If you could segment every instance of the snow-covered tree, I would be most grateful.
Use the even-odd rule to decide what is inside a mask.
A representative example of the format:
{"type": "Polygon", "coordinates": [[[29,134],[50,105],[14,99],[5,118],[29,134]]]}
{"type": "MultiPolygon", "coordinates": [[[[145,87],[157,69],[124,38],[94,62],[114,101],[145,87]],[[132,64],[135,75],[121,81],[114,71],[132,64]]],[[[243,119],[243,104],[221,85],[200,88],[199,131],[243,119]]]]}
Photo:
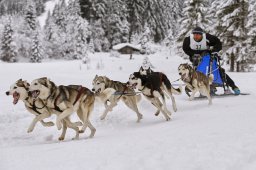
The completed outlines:
{"type": "Polygon", "coordinates": [[[248,63],[255,64],[256,62],[255,55],[256,57],[256,1],[252,0],[249,0],[249,8],[248,21],[246,27],[248,31],[247,45],[248,53],[248,63]]]}
{"type": "Polygon", "coordinates": [[[246,45],[247,31],[246,26],[248,11],[248,0],[238,0],[236,1],[230,0],[223,2],[221,9],[218,13],[218,18],[219,36],[222,40],[224,48],[226,59],[230,61],[230,71],[244,71],[244,67],[246,63],[247,51],[246,45]],[[236,65],[236,70],[235,68],[236,65]]]}
{"type": "Polygon", "coordinates": [[[10,21],[5,25],[4,29],[2,41],[1,46],[1,60],[8,62],[16,62],[17,60],[17,55],[15,42],[13,40],[13,30],[11,25],[11,21],[10,21]]]}
{"type": "Polygon", "coordinates": [[[31,53],[30,62],[37,63],[41,62],[43,58],[42,51],[42,46],[40,45],[40,41],[39,34],[40,33],[36,32],[33,38],[33,42],[31,50],[31,53]]]}
{"type": "Polygon", "coordinates": [[[178,42],[182,42],[185,37],[186,36],[187,36],[190,31],[197,26],[200,26],[202,29],[207,30],[208,30],[208,26],[209,20],[210,19],[206,18],[207,5],[207,1],[201,0],[187,0],[184,2],[183,15],[178,23],[180,23],[179,26],[181,29],[178,38],[178,42]]]}
{"type": "Polygon", "coordinates": [[[139,33],[143,30],[143,14],[145,10],[145,0],[126,0],[128,13],[128,22],[130,23],[129,36],[129,42],[131,42],[131,39],[134,34],[139,33]]]}
{"type": "Polygon", "coordinates": [[[35,30],[36,28],[36,11],[34,2],[32,0],[28,0],[27,2],[27,6],[25,12],[25,21],[27,22],[28,26],[31,30],[35,30]]]}

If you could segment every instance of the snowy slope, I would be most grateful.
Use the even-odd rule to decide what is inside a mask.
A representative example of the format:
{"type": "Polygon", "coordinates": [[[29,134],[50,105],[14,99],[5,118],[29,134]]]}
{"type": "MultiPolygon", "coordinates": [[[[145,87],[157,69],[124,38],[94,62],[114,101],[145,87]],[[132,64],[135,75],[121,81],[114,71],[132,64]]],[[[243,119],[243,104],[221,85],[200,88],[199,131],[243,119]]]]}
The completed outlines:
{"type": "MultiPolygon", "coordinates": [[[[82,65],[80,61],[46,61],[39,64],[21,63],[9,64],[1,62],[0,69],[0,170],[46,170],[86,169],[111,170],[129,170],[133,169],[144,170],[168,169],[181,170],[254,170],[256,166],[256,130],[255,93],[256,73],[229,73],[243,92],[251,92],[251,96],[242,96],[213,99],[213,106],[208,106],[206,100],[198,101],[189,101],[185,94],[176,97],[178,112],[172,114],[172,121],[166,122],[162,115],[154,117],[155,109],[149,102],[144,99],[139,103],[139,108],[144,117],[140,123],[136,123],[136,114],[120,103],[107,116],[103,122],[99,118],[104,109],[101,103],[96,103],[91,120],[97,131],[94,139],[88,139],[88,133],[80,135],[80,140],[76,141],[70,140],[74,135],[73,130],[68,130],[65,142],[59,142],[57,139],[61,132],[54,127],[45,128],[39,123],[31,134],[27,134],[27,129],[34,116],[26,111],[22,101],[14,106],[11,98],[3,94],[8,90],[10,85],[20,78],[26,79],[30,82],[36,78],[47,76],[58,85],[79,84],[92,88],[91,82],[95,75],[105,75],[114,80],[126,82],[131,73],[138,70],[144,56],[135,56],[133,60],[129,60],[129,55],[111,59],[107,53],[100,53],[92,57],[89,65],[82,65]],[[100,62],[103,69],[96,69],[100,62]]],[[[148,57],[157,71],[164,71],[171,81],[178,79],[177,66],[184,61],[176,56],[167,58],[161,53],[148,57]]],[[[167,107],[171,110],[171,101],[167,100],[167,107]]],[[[55,121],[56,117],[54,116],[47,120],[55,121]]],[[[77,120],[75,114],[72,119],[77,120]]]]}

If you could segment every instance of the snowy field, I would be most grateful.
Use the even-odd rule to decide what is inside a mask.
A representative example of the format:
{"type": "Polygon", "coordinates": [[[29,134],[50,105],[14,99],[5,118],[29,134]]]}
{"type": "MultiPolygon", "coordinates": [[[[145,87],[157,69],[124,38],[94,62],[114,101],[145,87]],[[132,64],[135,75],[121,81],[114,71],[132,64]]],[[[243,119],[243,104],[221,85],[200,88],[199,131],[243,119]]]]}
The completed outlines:
{"type": "MultiPolygon", "coordinates": [[[[250,92],[250,96],[239,96],[213,99],[213,106],[208,106],[208,100],[189,101],[186,95],[175,96],[177,105],[178,111],[172,114],[172,120],[167,123],[161,113],[159,117],[154,116],[155,108],[143,98],[139,105],[139,109],[144,117],[140,123],[136,123],[136,114],[121,103],[109,113],[104,121],[99,118],[104,110],[103,104],[96,103],[91,120],[97,131],[94,138],[88,139],[88,131],[80,136],[80,140],[74,141],[70,139],[74,136],[74,130],[68,130],[65,141],[59,143],[58,138],[61,132],[57,130],[56,126],[50,127],[43,127],[39,122],[32,133],[27,133],[27,129],[34,116],[27,111],[21,101],[16,106],[12,104],[12,97],[4,95],[11,85],[20,78],[30,81],[34,79],[46,76],[59,85],[80,84],[92,89],[92,80],[96,74],[107,76],[111,79],[126,82],[131,72],[138,71],[144,56],[135,56],[135,60],[129,60],[129,55],[118,58],[110,58],[108,54],[100,53],[93,57],[88,65],[81,64],[81,61],[47,61],[37,64],[23,63],[7,64],[0,61],[0,170],[79,170],[83,169],[94,170],[165,170],[169,169],[176,170],[256,170],[256,93],[255,95],[256,73],[229,73],[243,92],[250,92]]],[[[167,60],[165,54],[156,54],[149,56],[151,63],[155,66],[154,70],[165,72],[171,81],[178,79],[177,66],[184,61],[178,57],[171,57],[167,60]]],[[[167,100],[167,106],[172,112],[171,100],[167,100]]],[[[55,121],[57,117],[53,116],[47,120],[55,121]]],[[[77,120],[75,113],[71,120],[77,120]]]]}

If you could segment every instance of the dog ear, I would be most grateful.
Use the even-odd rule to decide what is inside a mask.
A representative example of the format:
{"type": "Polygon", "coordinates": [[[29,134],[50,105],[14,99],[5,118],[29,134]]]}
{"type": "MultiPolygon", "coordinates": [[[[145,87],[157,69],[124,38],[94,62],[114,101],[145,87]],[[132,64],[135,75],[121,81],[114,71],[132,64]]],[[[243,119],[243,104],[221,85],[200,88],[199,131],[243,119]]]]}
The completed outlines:
{"type": "Polygon", "coordinates": [[[30,85],[25,79],[24,84],[26,88],[30,86],[30,85]]]}
{"type": "Polygon", "coordinates": [[[98,77],[97,73],[94,79],[98,78],[98,77]]]}
{"type": "Polygon", "coordinates": [[[110,81],[110,79],[108,77],[104,76],[103,77],[103,78],[105,82],[110,81]]]}

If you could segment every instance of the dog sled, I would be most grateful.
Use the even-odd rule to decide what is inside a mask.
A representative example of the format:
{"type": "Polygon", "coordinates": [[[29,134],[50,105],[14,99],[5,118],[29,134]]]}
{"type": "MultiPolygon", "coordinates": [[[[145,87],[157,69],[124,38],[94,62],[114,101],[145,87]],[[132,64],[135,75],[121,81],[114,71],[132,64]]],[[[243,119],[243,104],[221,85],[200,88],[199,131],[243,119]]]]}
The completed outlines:
{"type": "MultiPolygon", "coordinates": [[[[213,55],[209,53],[206,53],[206,54],[202,56],[201,60],[196,68],[195,67],[196,71],[202,72],[204,74],[208,76],[212,73],[214,78],[211,87],[211,96],[216,98],[219,97],[234,96],[245,95],[249,95],[249,93],[244,93],[236,94],[231,91],[227,83],[225,71],[224,69],[220,67],[220,63],[219,58],[217,55],[213,55]],[[217,93],[217,87],[223,88],[223,93],[217,93]]],[[[196,98],[205,98],[205,96],[200,96],[196,98]]],[[[185,92],[189,95],[187,91],[185,92]]]]}

